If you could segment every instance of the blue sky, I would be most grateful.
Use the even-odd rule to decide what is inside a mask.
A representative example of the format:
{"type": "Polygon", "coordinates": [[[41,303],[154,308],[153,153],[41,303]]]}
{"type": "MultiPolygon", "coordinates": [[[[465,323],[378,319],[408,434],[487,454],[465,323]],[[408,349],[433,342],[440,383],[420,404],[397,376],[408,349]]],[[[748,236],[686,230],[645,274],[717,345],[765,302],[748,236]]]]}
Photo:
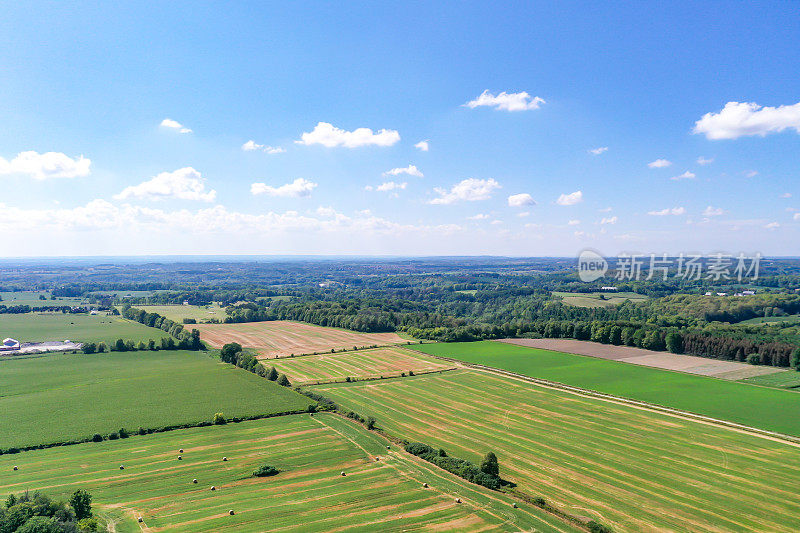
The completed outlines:
{"type": "Polygon", "coordinates": [[[2,255],[263,254],[442,254],[573,255],[587,246],[611,255],[620,252],[758,252],[774,255],[800,255],[800,30],[796,3],[575,3],[197,3],[170,2],[168,6],[36,3],[0,5],[0,178],[2,255]],[[427,152],[414,145],[427,140],[427,152]]]}

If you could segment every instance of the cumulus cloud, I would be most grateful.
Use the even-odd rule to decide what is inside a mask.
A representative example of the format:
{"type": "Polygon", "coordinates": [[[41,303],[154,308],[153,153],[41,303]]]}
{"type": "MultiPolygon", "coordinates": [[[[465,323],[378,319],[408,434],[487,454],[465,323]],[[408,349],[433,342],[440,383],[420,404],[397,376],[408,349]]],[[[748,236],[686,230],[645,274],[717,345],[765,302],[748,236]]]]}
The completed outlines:
{"type": "Polygon", "coordinates": [[[249,140],[241,146],[242,150],[247,151],[255,151],[259,150],[269,154],[274,154],[283,153],[287,150],[281,147],[274,147],[257,143],[253,140],[249,140]]]}
{"type": "Polygon", "coordinates": [[[384,176],[397,176],[403,174],[405,174],[421,178],[425,176],[423,174],[415,165],[409,165],[408,167],[394,168],[390,170],[383,173],[384,176]]]}
{"type": "Polygon", "coordinates": [[[792,197],[792,194],[788,192],[781,194],[781,198],[788,199],[792,197]]]}
{"type": "Polygon", "coordinates": [[[488,89],[479,96],[463,105],[473,109],[477,107],[484,106],[491,107],[497,110],[514,111],[532,110],[537,109],[546,102],[541,97],[531,97],[528,92],[508,93],[504,91],[496,95],[491,94],[488,89]]]}
{"type": "Polygon", "coordinates": [[[391,146],[400,141],[400,134],[395,130],[382,129],[375,134],[370,128],[358,128],[353,131],[348,131],[337,128],[327,122],[319,122],[312,132],[306,132],[301,135],[301,139],[294,142],[298,144],[309,145],[319,144],[328,147],[340,147],[353,148],[371,145],[387,147],[391,146]]]}
{"type": "Polygon", "coordinates": [[[494,190],[501,188],[500,184],[496,180],[492,179],[485,180],[474,178],[467,178],[452,186],[450,190],[439,188],[433,189],[440,196],[429,201],[430,204],[447,205],[462,201],[477,201],[489,199],[494,190]]]}
{"type": "Polygon", "coordinates": [[[192,133],[192,130],[186,127],[180,123],[174,120],[169,118],[165,118],[160,124],[161,127],[167,128],[171,129],[176,130],[183,134],[192,133]]]}
{"type": "Polygon", "coordinates": [[[509,206],[514,207],[520,207],[536,205],[535,201],[530,194],[526,193],[522,193],[518,194],[510,195],[507,200],[509,206]]]}
{"type": "Polygon", "coordinates": [[[608,147],[599,147],[592,149],[588,150],[588,152],[594,155],[599,155],[607,151],[608,151],[608,147]]]}
{"type": "Polygon", "coordinates": [[[582,221],[576,219],[574,220],[569,220],[567,224],[571,226],[575,225],[579,225],[581,222],[582,221]]]}
{"type": "Polygon", "coordinates": [[[730,139],[736,139],[743,136],[765,136],[770,133],[778,133],[790,128],[800,133],[800,102],[793,105],[784,105],[777,107],[763,107],[753,102],[728,102],[719,113],[707,113],[695,123],[693,134],[705,134],[706,138],[711,140],[730,139]]]}
{"type": "Polygon", "coordinates": [[[746,178],[751,178],[756,176],[757,174],[758,176],[758,172],[754,170],[749,170],[751,171],[745,171],[744,174],[746,178]]]}
{"type": "Polygon", "coordinates": [[[666,159],[657,159],[647,164],[649,165],[646,165],[650,168],[663,168],[668,167],[672,165],[672,162],[666,159]]]}
{"type": "Polygon", "coordinates": [[[297,178],[292,182],[276,187],[270,186],[263,183],[253,183],[251,186],[251,194],[256,195],[264,194],[269,196],[278,197],[287,197],[300,198],[310,196],[314,188],[318,185],[303,178],[297,178]]]}
{"type": "Polygon", "coordinates": [[[561,194],[556,201],[557,204],[563,206],[569,206],[574,205],[579,203],[583,201],[582,195],[582,191],[579,190],[568,194],[561,194]]]}
{"type": "Polygon", "coordinates": [[[151,179],[134,186],[128,186],[113,198],[121,200],[130,199],[153,200],[178,199],[211,202],[216,198],[216,190],[206,191],[205,180],[198,171],[191,167],[185,167],[172,172],[162,172],[151,179]]]}
{"type": "Polygon", "coordinates": [[[686,211],[684,207],[676,207],[672,208],[667,208],[657,211],[650,211],[646,214],[654,216],[665,216],[672,215],[677,216],[685,214],[686,211]]]}
{"type": "Polygon", "coordinates": [[[468,220],[485,220],[490,218],[490,215],[481,213],[475,215],[468,217],[467,216],[468,220]]]}
{"type": "Polygon", "coordinates": [[[777,222],[770,222],[763,226],[763,227],[767,229],[772,230],[776,229],[780,227],[780,224],[777,222]]]}
{"type": "Polygon", "coordinates": [[[601,219],[600,224],[601,225],[611,225],[616,224],[618,220],[618,216],[614,216],[606,218],[605,217],[601,219]]]}
{"type": "Polygon", "coordinates": [[[429,151],[429,142],[428,140],[424,140],[415,144],[414,147],[420,150],[421,151],[425,152],[429,151]]]}
{"type": "Polygon", "coordinates": [[[407,182],[398,183],[400,182],[389,181],[381,184],[376,187],[369,185],[365,187],[365,190],[371,191],[374,190],[380,192],[385,192],[397,190],[404,190],[407,186],[407,182]]]}
{"type": "Polygon", "coordinates": [[[714,158],[706,158],[702,156],[698,157],[697,162],[700,165],[706,165],[710,164],[714,162],[714,158]]]}
{"type": "Polygon", "coordinates": [[[687,171],[682,174],[671,178],[670,179],[675,181],[687,179],[692,179],[696,178],[696,175],[690,171],[687,171]]]}
{"type": "Polygon", "coordinates": [[[798,221],[800,221],[800,213],[795,213],[793,216],[793,220],[798,221]]]}
{"type": "Polygon", "coordinates": [[[28,176],[36,180],[44,180],[52,178],[71,178],[87,176],[90,172],[91,160],[80,156],[74,159],[60,152],[47,152],[41,154],[35,151],[25,151],[20,153],[10,161],[0,157],[0,175],[19,174],[28,176]]]}
{"type": "Polygon", "coordinates": [[[702,212],[703,216],[707,217],[720,216],[724,214],[724,210],[721,208],[710,206],[709,206],[702,212]]]}

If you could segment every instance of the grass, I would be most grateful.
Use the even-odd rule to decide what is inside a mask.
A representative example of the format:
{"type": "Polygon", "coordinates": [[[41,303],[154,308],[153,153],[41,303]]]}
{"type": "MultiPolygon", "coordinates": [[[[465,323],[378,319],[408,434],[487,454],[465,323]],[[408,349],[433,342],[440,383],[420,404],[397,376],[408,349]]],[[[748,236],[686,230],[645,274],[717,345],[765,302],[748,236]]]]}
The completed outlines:
{"type": "Polygon", "coordinates": [[[594,518],[620,531],[756,531],[787,532],[800,530],[800,454],[797,447],[717,426],[544,387],[486,372],[458,370],[410,378],[317,386],[312,389],[365,416],[375,416],[379,425],[392,435],[445,448],[452,455],[478,462],[487,451],[494,451],[499,459],[501,475],[518,483],[517,489],[544,498],[571,514],[594,518]]]}
{"type": "Polygon", "coordinates": [[[47,313],[28,313],[26,314],[0,314],[0,337],[9,337],[25,342],[59,341],[68,340],[79,342],[104,342],[108,345],[120,338],[137,342],[152,339],[157,341],[163,337],[168,337],[169,334],[159,329],[153,328],[116,316],[112,316],[101,313],[96,315],[82,314],[47,313]]]}
{"type": "Polygon", "coordinates": [[[0,448],[33,446],[90,437],[95,433],[107,434],[123,427],[134,432],[138,427],[153,428],[210,421],[216,412],[222,412],[227,417],[243,417],[305,409],[310,402],[307,398],[248,372],[212,359],[202,352],[159,351],[155,352],[118,352],[88,355],[56,354],[33,358],[0,360],[0,448]]]}
{"type": "Polygon", "coordinates": [[[637,301],[647,300],[647,296],[631,292],[604,292],[582,293],[558,292],[554,292],[551,294],[562,298],[565,304],[581,307],[610,307],[621,303],[628,300],[637,301]]]}
{"type": "Polygon", "coordinates": [[[766,386],[782,388],[800,388],[800,372],[792,371],[785,372],[782,372],[746,378],[739,380],[743,382],[766,386]]]}
{"type": "Polygon", "coordinates": [[[600,392],[674,408],[762,429],[800,437],[800,419],[796,415],[800,410],[800,396],[794,392],[701,376],[669,371],[591,357],[513,345],[490,341],[471,343],[425,344],[414,348],[425,353],[458,359],[466,362],[485,365],[533,377],[545,379],[600,392]]]}
{"type": "Polygon", "coordinates": [[[795,314],[795,315],[764,317],[758,317],[740,322],[739,324],[749,325],[782,324],[800,324],[800,314],[795,314]]]}
{"type": "Polygon", "coordinates": [[[0,293],[1,300],[0,304],[8,306],[19,305],[28,305],[32,307],[57,306],[78,306],[83,302],[83,298],[61,297],[52,300],[50,291],[22,291],[8,292],[4,291],[0,293]],[[39,296],[44,296],[46,300],[41,300],[39,296]]]}
{"type": "Polygon", "coordinates": [[[92,493],[94,510],[119,533],[140,532],[139,516],[145,529],[184,532],[256,532],[268,530],[321,531],[404,531],[434,528],[447,531],[577,531],[555,518],[527,505],[514,510],[508,497],[466,483],[425,464],[397,449],[387,452],[385,440],[334,414],[288,416],[221,426],[188,429],[120,440],[25,452],[14,456],[0,456],[0,495],[42,488],[49,494],[63,499],[79,487],[92,493]],[[265,478],[250,477],[254,470],[267,463],[281,470],[277,475],[265,478]],[[177,461],[178,449],[183,449],[182,460],[177,461]]]}
{"type": "Polygon", "coordinates": [[[155,312],[181,324],[184,318],[196,319],[199,322],[203,320],[214,319],[222,320],[227,316],[224,309],[215,304],[207,306],[181,305],[134,305],[135,308],[142,309],[148,312],[155,312]]]}
{"type": "Polygon", "coordinates": [[[289,358],[282,358],[266,362],[266,364],[275,366],[278,372],[285,373],[294,386],[320,382],[343,381],[348,377],[356,379],[399,376],[410,371],[417,373],[448,369],[455,365],[400,348],[383,348],[289,358]]]}

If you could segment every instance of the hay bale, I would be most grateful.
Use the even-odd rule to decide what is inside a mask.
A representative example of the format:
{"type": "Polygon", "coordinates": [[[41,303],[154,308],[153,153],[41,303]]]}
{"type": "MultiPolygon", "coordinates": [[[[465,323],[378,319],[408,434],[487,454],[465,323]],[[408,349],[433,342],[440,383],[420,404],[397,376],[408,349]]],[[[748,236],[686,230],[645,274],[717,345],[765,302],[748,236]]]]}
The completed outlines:
{"type": "Polygon", "coordinates": [[[216,490],[216,487],[215,486],[211,486],[211,489],[209,490],[214,491],[216,490]]]}
{"type": "Polygon", "coordinates": [[[343,477],[347,475],[346,474],[343,470],[341,473],[341,477],[342,475],[343,477]]]}
{"type": "Polygon", "coordinates": [[[120,470],[124,470],[124,465],[120,465],[119,468],[120,470]]]}
{"type": "Polygon", "coordinates": [[[518,507],[517,503],[512,503],[512,507],[514,508],[518,508],[518,507]]]}
{"type": "Polygon", "coordinates": [[[390,449],[390,445],[387,445],[386,448],[388,451],[390,449]]]}
{"type": "Polygon", "coordinates": [[[234,514],[234,510],[231,509],[230,511],[229,509],[229,515],[234,515],[235,513],[234,514]]]}
{"type": "Polygon", "coordinates": [[[18,470],[18,466],[13,466],[13,470],[16,471],[18,470]]]}
{"type": "Polygon", "coordinates": [[[425,482],[422,484],[423,488],[427,488],[429,487],[427,483],[425,482]]]}
{"type": "Polygon", "coordinates": [[[179,455],[177,458],[179,461],[182,460],[182,456],[179,455]]]}
{"type": "Polygon", "coordinates": [[[227,457],[223,457],[222,460],[224,462],[226,462],[228,460],[227,457]]]}
{"type": "Polygon", "coordinates": [[[184,450],[183,449],[179,449],[179,453],[182,453],[180,454],[184,453],[184,450]]]}
{"type": "Polygon", "coordinates": [[[456,498],[455,501],[455,502],[461,504],[459,503],[463,503],[462,502],[460,498],[456,498]]]}
{"type": "Polygon", "coordinates": [[[376,456],[375,461],[380,461],[380,457],[376,456]]]}
{"type": "Polygon", "coordinates": [[[198,480],[197,479],[193,479],[192,482],[193,484],[197,484],[198,482],[198,480]]]}
{"type": "Polygon", "coordinates": [[[138,517],[137,521],[140,523],[144,522],[143,521],[143,518],[142,517],[138,517]]]}

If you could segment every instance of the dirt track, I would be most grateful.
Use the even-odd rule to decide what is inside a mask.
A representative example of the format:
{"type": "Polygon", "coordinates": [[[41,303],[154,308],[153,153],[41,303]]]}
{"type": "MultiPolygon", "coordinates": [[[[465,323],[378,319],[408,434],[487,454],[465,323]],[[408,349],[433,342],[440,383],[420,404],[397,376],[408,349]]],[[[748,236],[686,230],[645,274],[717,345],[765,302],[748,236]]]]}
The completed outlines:
{"type": "Polygon", "coordinates": [[[624,346],[607,345],[599,343],[569,339],[504,339],[499,342],[589,356],[663,369],[673,370],[731,380],[786,371],[776,367],[755,366],[743,363],[692,356],[653,351],[624,346]]]}

